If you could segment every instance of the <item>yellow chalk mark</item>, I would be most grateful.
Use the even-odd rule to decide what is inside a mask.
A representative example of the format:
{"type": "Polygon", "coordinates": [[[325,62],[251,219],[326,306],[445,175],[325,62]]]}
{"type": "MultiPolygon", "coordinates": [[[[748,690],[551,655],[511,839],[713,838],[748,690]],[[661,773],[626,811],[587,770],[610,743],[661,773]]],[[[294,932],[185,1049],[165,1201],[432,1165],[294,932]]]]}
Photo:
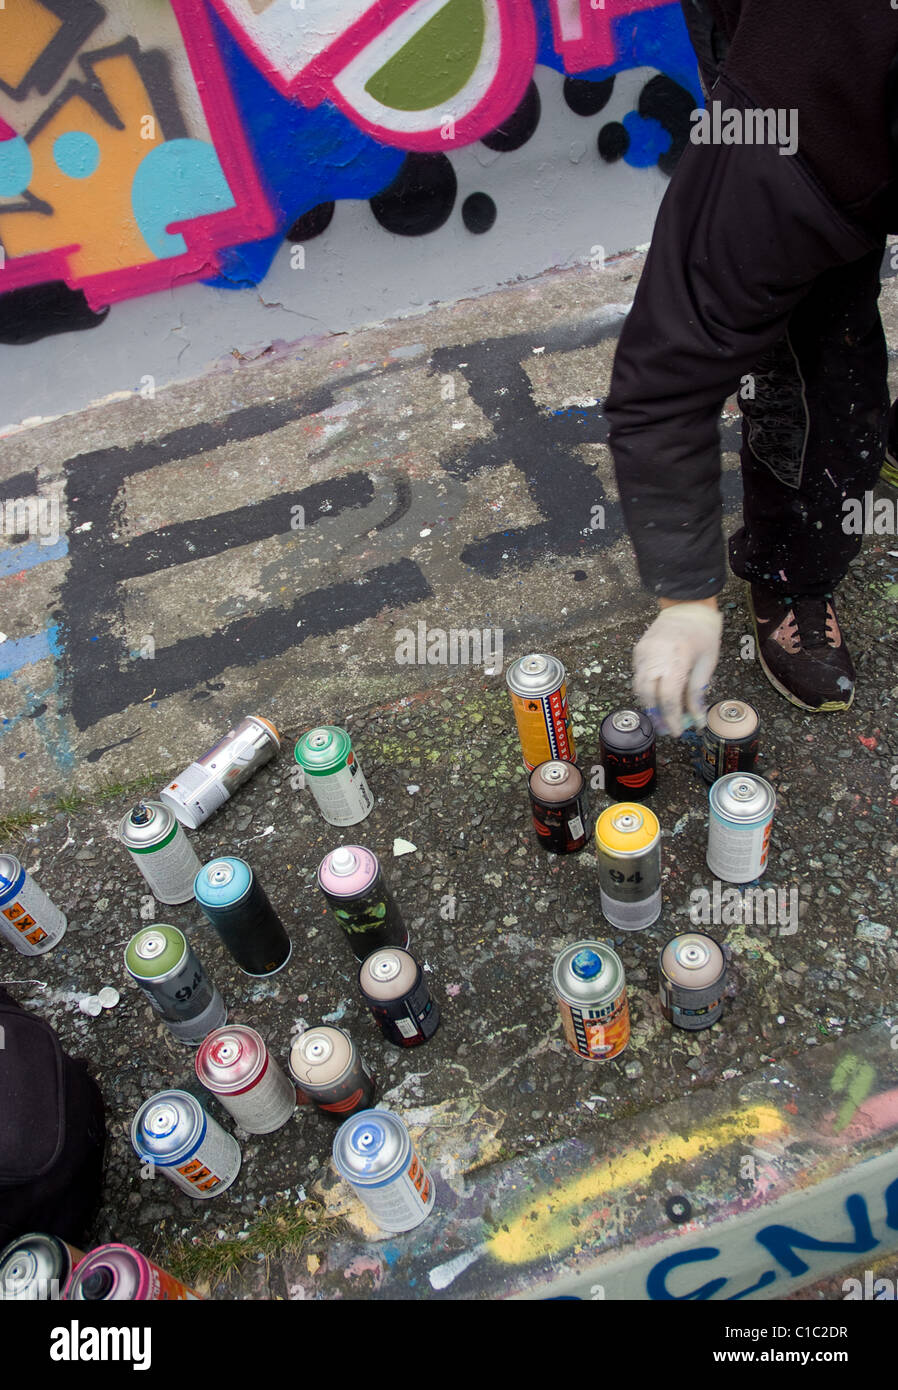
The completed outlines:
{"type": "Polygon", "coordinates": [[[580,1214],[581,1222],[592,1224],[598,1219],[594,1213],[584,1216],[578,1209],[606,1198],[615,1191],[633,1187],[649,1178],[661,1164],[688,1162],[737,1141],[755,1140],[760,1135],[773,1135],[787,1128],[787,1122],[778,1110],[772,1106],[756,1105],[736,1114],[727,1115],[684,1138],[676,1134],[667,1135],[604,1162],[573,1179],[560,1188],[543,1193],[521,1210],[520,1214],[487,1241],[488,1251],[503,1263],[516,1264],[559,1253],[582,1241],[584,1232],[570,1222],[580,1214]]]}

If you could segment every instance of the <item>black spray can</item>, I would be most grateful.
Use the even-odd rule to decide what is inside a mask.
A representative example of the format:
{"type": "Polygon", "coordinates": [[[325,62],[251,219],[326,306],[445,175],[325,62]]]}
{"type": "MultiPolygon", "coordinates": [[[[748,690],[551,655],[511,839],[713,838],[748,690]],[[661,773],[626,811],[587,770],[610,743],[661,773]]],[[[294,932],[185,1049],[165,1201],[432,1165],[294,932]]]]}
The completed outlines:
{"type": "Polygon", "coordinates": [[[327,854],[318,868],[318,882],[336,919],[346,934],[356,958],[363,962],[373,951],[390,946],[405,948],[409,942],[409,935],[397,906],[386,884],[376,855],[361,846],[344,846],[327,854]]]}
{"type": "Polygon", "coordinates": [[[289,1061],[290,1072],[301,1095],[313,1103],[317,1110],[342,1121],[355,1112],[373,1107],[376,1091],[376,1081],[349,1035],[344,1030],[322,1025],[303,1032],[292,1044],[289,1061]]]}
{"type": "Polygon", "coordinates": [[[270,975],[285,966],[292,952],[292,942],[249,865],[238,857],[224,857],[207,863],[196,877],[194,888],[197,901],[242,972],[258,977],[270,975]]]}
{"type": "Polygon", "coordinates": [[[551,760],[538,765],[530,775],[528,782],[533,824],[539,844],[547,851],[559,854],[576,852],[584,847],[587,837],[587,811],[585,793],[585,779],[574,763],[551,760]]]}
{"type": "Polygon", "coordinates": [[[639,801],[653,793],[656,779],[656,756],[655,733],[651,720],[643,712],[631,709],[613,711],[603,720],[600,730],[601,759],[604,771],[604,789],[607,796],[616,801],[639,801]]]}
{"type": "Polygon", "coordinates": [[[359,986],[364,1000],[386,1040],[400,1047],[413,1047],[425,1043],[436,1031],[440,1021],[440,1009],[430,994],[420,965],[412,954],[402,949],[389,948],[373,952],[363,963],[359,975],[359,986]]]}

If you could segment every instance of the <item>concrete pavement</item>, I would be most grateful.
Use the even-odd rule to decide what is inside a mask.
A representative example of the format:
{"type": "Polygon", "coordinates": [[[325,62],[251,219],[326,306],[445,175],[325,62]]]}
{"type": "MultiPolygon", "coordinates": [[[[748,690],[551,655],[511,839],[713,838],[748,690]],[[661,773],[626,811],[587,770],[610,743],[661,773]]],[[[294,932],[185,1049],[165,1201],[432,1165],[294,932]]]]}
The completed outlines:
{"type": "MultiPolygon", "coordinates": [[[[747,695],[763,717],[762,772],[777,786],[779,806],[767,885],[781,892],[777,920],[717,924],[731,960],[731,998],[721,1023],[699,1036],[673,1034],[658,1012],[654,969],[660,944],[688,924],[693,892],[713,886],[705,862],[706,793],[694,769],[695,741],[661,741],[655,809],[664,827],[664,913],[654,929],[616,940],[629,976],[634,1028],[630,1048],[612,1064],[584,1065],[565,1048],[549,983],[553,954],[575,938],[605,934],[591,854],[558,861],[535,846],[504,677],[480,666],[396,663],[403,630],[502,631],[504,664],[530,649],[553,650],[566,662],[581,760],[593,779],[602,716],[629,699],[629,654],[649,615],[621,528],[601,409],[618,329],[642,262],[634,253],[600,271],[571,272],[336,341],[310,342],[276,359],[18,433],[0,443],[4,500],[59,497],[59,534],[5,535],[0,550],[0,749],[6,841],[71,917],[65,942],[37,963],[4,951],[2,977],[95,1066],[110,1109],[111,1157],[98,1241],[114,1234],[159,1256],[182,1234],[242,1230],[276,1195],[318,1193],[348,1224],[329,1246],[244,1271],[219,1297],[544,1297],[551,1288],[580,1296],[685,1295],[720,1274],[719,1298],[758,1282],[757,1297],[778,1297],[863,1255],[880,1258],[894,1237],[890,1150],[898,1120],[892,1031],[898,1026],[895,867],[896,536],[873,535],[842,589],[841,615],[860,669],[859,695],[849,714],[821,720],[786,706],[766,684],[745,643],[751,629],[739,588],[727,588],[725,647],[713,693],[747,695]],[[122,947],[149,911],[187,929],[238,1019],[258,1026],[282,1060],[296,1031],[327,1017],[350,1030],[379,1074],[382,1100],[407,1118],[438,1181],[439,1211],[417,1234],[379,1241],[326,1169],[333,1128],[304,1109],[276,1136],[243,1139],[244,1170],[230,1195],[201,1208],[166,1185],[140,1183],[125,1131],[138,1101],[163,1085],[195,1087],[190,1051],[170,1041],[122,978],[122,947]],[[285,732],[285,750],[194,837],[201,860],[234,851],[251,862],[295,938],[294,960],[269,982],[240,975],[196,909],[153,909],[111,829],[135,798],[130,785],[161,786],[242,713],[266,714],[285,732]],[[380,854],[445,1018],[426,1048],[401,1054],[381,1040],[357,998],[353,960],[317,895],[313,871],[327,849],[357,837],[380,854]],[[353,836],[331,831],[290,778],[292,740],[321,719],[349,727],[378,806],[353,836]],[[77,1001],[107,982],[123,991],[118,1009],[90,1020],[77,1001]],[[831,1247],[793,1258],[787,1240],[757,1233],[779,1225],[831,1247]],[[709,1245],[722,1252],[657,1272],[659,1260],[709,1245]],[[671,1218],[670,1199],[686,1198],[687,1219],[671,1218]],[[418,848],[394,858],[397,835],[418,848]]],[[[737,415],[723,419],[727,523],[738,505],[737,415]]],[[[889,341],[898,342],[894,279],[882,297],[889,341]]]]}

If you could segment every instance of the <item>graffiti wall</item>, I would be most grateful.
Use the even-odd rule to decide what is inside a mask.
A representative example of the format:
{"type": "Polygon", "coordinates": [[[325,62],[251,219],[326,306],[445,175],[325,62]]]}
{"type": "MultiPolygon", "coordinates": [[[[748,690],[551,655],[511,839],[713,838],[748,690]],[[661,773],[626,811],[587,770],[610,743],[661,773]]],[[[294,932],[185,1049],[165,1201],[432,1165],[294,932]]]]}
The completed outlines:
{"type": "MultiPolygon", "coordinates": [[[[91,372],[79,367],[73,403],[132,388],[147,373],[164,383],[248,348],[391,316],[560,266],[586,262],[648,239],[659,196],[688,138],[690,112],[701,96],[679,5],[644,0],[206,0],[7,0],[0,10],[0,347],[12,369],[39,361],[53,378],[54,351],[44,340],[92,329],[91,372]],[[183,336],[165,348],[173,310],[183,336]],[[165,292],[166,316],[151,298],[165,292]]],[[[9,399],[0,424],[52,402],[52,389],[9,399]]],[[[58,375],[56,405],[72,408],[58,375]]]]}

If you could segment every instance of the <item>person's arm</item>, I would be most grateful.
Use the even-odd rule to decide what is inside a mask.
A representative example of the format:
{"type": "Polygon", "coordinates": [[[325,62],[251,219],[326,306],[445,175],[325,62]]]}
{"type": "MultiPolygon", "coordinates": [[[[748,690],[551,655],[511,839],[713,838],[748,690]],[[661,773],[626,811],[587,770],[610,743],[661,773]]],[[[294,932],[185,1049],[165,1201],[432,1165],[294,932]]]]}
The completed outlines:
{"type": "MultiPolygon", "coordinates": [[[[660,208],[635,301],[622,330],[605,410],[622,507],[644,586],[657,598],[691,600],[712,598],[723,586],[727,572],[721,524],[719,419],[721,408],[766,350],[782,337],[791,312],[819,273],[875,250],[876,239],[843,217],[797,156],[781,155],[775,145],[688,145],[660,208]]],[[[746,109],[749,101],[724,76],[710,94],[725,109],[746,109]]]]}

